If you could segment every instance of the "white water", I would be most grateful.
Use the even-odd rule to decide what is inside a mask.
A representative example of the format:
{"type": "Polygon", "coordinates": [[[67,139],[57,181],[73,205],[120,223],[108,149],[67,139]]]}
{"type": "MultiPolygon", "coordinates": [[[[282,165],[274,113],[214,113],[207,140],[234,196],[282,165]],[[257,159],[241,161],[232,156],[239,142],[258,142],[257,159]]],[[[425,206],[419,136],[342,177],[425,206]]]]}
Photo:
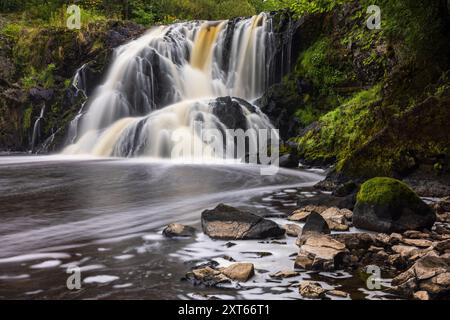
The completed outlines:
{"type": "MultiPolygon", "coordinates": [[[[272,128],[269,119],[257,108],[252,106],[250,111],[245,101],[252,101],[260,96],[268,85],[274,52],[274,39],[271,19],[265,13],[233,23],[229,21],[182,23],[154,28],[138,39],[118,48],[103,84],[97,88],[94,94],[87,103],[86,112],[79,114],[74,122],[79,130],[70,129],[69,143],[75,142],[64,150],[64,154],[87,154],[99,156],[116,156],[123,157],[146,156],[166,158],[174,146],[172,139],[175,132],[186,136],[187,144],[195,144],[199,138],[197,133],[193,130],[195,122],[201,121],[206,129],[215,129],[222,131],[228,128],[215,111],[217,104],[216,98],[227,96],[237,97],[245,100],[232,100],[241,108],[235,112],[243,114],[246,120],[245,129],[256,129],[272,128]]],[[[202,158],[211,154],[210,146],[204,140],[202,158]]],[[[193,151],[192,158],[198,156],[193,151]]]]}

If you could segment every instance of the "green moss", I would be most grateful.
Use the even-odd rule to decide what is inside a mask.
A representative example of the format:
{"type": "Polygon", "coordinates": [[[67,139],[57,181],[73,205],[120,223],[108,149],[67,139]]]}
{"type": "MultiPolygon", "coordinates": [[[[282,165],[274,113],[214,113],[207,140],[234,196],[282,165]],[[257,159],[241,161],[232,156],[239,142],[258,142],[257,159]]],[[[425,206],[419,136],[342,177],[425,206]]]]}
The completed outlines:
{"type": "Polygon", "coordinates": [[[25,130],[29,130],[27,129],[31,128],[31,123],[32,111],[33,111],[32,107],[30,107],[26,109],[23,115],[23,129],[25,130]]]}
{"type": "Polygon", "coordinates": [[[363,183],[357,195],[357,201],[361,203],[384,205],[394,204],[400,200],[405,201],[411,204],[417,203],[420,199],[407,185],[400,181],[392,178],[384,177],[375,177],[363,183]]]}
{"type": "Polygon", "coordinates": [[[352,74],[350,65],[345,62],[347,61],[341,61],[341,57],[336,56],[338,52],[333,46],[332,40],[327,37],[323,37],[318,40],[301,55],[299,63],[296,67],[296,72],[298,76],[303,77],[311,81],[312,84],[319,89],[321,94],[328,94],[332,93],[334,88],[344,84],[354,78],[354,74],[352,74]]]}
{"type": "Polygon", "coordinates": [[[356,149],[370,139],[375,132],[377,125],[374,116],[375,109],[374,106],[381,98],[381,85],[376,85],[370,89],[359,92],[342,105],[322,116],[319,121],[319,127],[315,130],[310,131],[304,136],[298,139],[300,155],[309,161],[338,159],[338,170],[342,162],[356,149]]]}

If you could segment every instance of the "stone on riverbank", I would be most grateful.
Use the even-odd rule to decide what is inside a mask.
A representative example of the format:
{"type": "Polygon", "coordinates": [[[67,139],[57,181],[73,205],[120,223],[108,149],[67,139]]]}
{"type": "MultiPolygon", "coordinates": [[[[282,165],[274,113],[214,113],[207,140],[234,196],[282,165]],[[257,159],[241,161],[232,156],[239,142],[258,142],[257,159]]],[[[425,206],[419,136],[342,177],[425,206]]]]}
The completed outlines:
{"type": "Polygon", "coordinates": [[[442,297],[450,292],[450,267],[444,259],[434,254],[428,254],[415,262],[413,266],[393,279],[392,284],[394,286],[392,290],[403,295],[410,297],[416,296],[416,298],[425,297],[423,293],[418,294],[418,291],[425,291],[429,295],[433,297],[442,297]]]}
{"type": "Polygon", "coordinates": [[[277,238],[282,236],[285,234],[285,230],[272,221],[242,210],[223,204],[219,204],[215,209],[203,211],[201,217],[203,232],[214,239],[233,240],[261,239],[270,238],[277,238]]]}
{"type": "Polygon", "coordinates": [[[409,230],[416,230],[431,229],[436,219],[434,211],[425,203],[404,183],[395,179],[389,178],[374,178],[365,182],[358,193],[357,200],[353,214],[353,223],[355,227],[374,231],[387,233],[396,232],[403,232],[409,230]]]}
{"type": "Polygon", "coordinates": [[[349,229],[350,221],[352,217],[352,211],[345,209],[340,209],[336,207],[332,207],[328,208],[323,206],[314,206],[310,205],[299,209],[294,211],[288,218],[288,220],[295,221],[306,221],[310,214],[313,212],[320,214],[326,221],[328,225],[331,230],[340,231],[346,231],[349,229]]]}
{"type": "Polygon", "coordinates": [[[306,238],[301,246],[295,262],[295,267],[307,270],[335,270],[342,262],[346,253],[348,253],[344,244],[332,238],[331,236],[322,234],[312,234],[306,238]]]}

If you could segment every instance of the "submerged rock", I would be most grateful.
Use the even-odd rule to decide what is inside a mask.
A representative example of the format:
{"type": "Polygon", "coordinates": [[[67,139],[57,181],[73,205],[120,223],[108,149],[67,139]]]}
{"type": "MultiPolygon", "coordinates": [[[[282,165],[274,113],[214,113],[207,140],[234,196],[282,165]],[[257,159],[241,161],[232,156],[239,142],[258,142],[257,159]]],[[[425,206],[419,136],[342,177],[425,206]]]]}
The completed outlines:
{"type": "Polygon", "coordinates": [[[201,216],[202,226],[204,233],[214,239],[235,240],[257,239],[276,238],[283,236],[285,234],[285,230],[272,221],[263,218],[254,214],[223,204],[219,204],[217,207],[211,210],[204,210],[201,216]]]}
{"type": "Polygon", "coordinates": [[[288,270],[284,271],[279,271],[275,273],[270,275],[270,277],[275,278],[281,279],[285,278],[289,278],[298,276],[300,273],[296,271],[288,270]]]}
{"type": "Polygon", "coordinates": [[[191,237],[195,236],[196,230],[194,227],[173,223],[174,224],[169,224],[163,231],[163,235],[166,237],[170,238],[177,237],[191,237]]]}
{"type": "Polygon", "coordinates": [[[362,185],[357,197],[357,202],[353,214],[353,223],[356,227],[374,231],[387,233],[396,232],[401,232],[409,230],[414,230],[431,229],[436,219],[434,211],[425,203],[405,184],[397,180],[390,178],[374,178],[369,180],[362,185]]]}

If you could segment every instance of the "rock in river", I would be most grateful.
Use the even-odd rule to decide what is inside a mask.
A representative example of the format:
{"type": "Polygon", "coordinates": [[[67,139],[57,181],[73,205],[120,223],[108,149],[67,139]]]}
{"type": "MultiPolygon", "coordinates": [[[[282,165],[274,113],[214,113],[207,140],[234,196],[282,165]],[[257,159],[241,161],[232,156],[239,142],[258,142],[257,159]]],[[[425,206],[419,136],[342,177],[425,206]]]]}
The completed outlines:
{"type": "Polygon", "coordinates": [[[395,179],[389,178],[374,178],[367,181],[362,185],[357,197],[357,202],[353,214],[353,223],[355,227],[384,233],[399,232],[403,232],[409,230],[414,230],[431,229],[436,219],[436,213],[425,203],[404,183],[395,179]]]}
{"type": "Polygon", "coordinates": [[[285,234],[285,230],[272,221],[242,210],[223,204],[219,204],[215,209],[203,211],[201,218],[203,231],[206,234],[212,238],[216,239],[233,240],[260,239],[281,237],[285,234]]]}
{"type": "Polygon", "coordinates": [[[304,281],[300,284],[299,288],[299,292],[303,297],[313,299],[317,299],[322,297],[326,291],[327,290],[323,289],[319,283],[317,283],[309,281],[304,281]]]}
{"type": "Polygon", "coordinates": [[[324,270],[333,270],[339,267],[344,259],[345,256],[348,252],[344,244],[332,238],[331,236],[322,234],[312,234],[306,238],[301,246],[295,262],[295,267],[307,270],[315,269],[324,270]]]}
{"type": "Polygon", "coordinates": [[[254,274],[254,265],[251,263],[235,263],[221,270],[222,273],[229,278],[236,281],[245,282],[249,280],[254,274]]]}
{"type": "Polygon", "coordinates": [[[325,219],[319,214],[315,212],[312,212],[308,217],[304,226],[303,227],[302,232],[297,241],[297,245],[300,245],[303,239],[306,239],[309,235],[316,234],[330,234],[330,230],[328,225],[325,219]]]}
{"type": "Polygon", "coordinates": [[[163,231],[163,235],[170,238],[175,237],[192,237],[196,234],[196,229],[193,227],[180,224],[172,223],[174,224],[169,224],[163,231]]]}

